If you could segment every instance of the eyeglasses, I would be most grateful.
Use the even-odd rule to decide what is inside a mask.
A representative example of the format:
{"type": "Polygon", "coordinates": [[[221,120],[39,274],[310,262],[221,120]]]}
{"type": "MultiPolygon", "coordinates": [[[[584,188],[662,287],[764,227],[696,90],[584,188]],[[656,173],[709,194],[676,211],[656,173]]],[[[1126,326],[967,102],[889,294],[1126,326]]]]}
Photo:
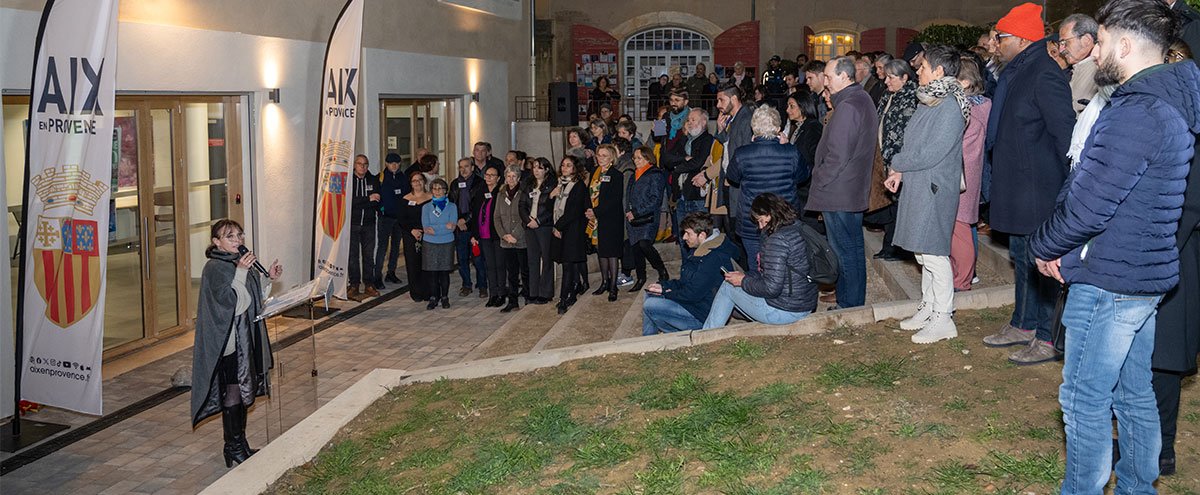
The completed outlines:
{"type": "Polygon", "coordinates": [[[485,177],[498,178],[499,176],[498,174],[494,173],[485,173],[484,175],[485,177]]]}
{"type": "Polygon", "coordinates": [[[1000,42],[1002,39],[1007,38],[1015,36],[1014,35],[1006,33],[999,33],[993,38],[996,42],[1000,42]]]}
{"type": "Polygon", "coordinates": [[[1061,47],[1066,46],[1067,42],[1070,40],[1079,38],[1079,36],[1074,36],[1072,37],[1064,38],[1057,41],[1056,44],[1061,47]]]}
{"type": "Polygon", "coordinates": [[[240,240],[245,238],[244,233],[239,232],[237,233],[227,233],[220,237],[224,239],[233,240],[237,239],[240,240]]]}

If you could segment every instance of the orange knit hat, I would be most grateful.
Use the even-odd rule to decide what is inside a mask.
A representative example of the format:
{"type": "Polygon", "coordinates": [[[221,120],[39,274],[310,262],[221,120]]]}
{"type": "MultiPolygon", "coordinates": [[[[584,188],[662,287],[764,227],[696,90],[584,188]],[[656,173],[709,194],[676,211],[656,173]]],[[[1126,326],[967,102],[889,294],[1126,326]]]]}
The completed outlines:
{"type": "Polygon", "coordinates": [[[1041,40],[1046,35],[1042,17],[1042,6],[1027,2],[1012,8],[1009,13],[998,21],[995,27],[996,31],[1007,33],[1034,42],[1041,40]]]}

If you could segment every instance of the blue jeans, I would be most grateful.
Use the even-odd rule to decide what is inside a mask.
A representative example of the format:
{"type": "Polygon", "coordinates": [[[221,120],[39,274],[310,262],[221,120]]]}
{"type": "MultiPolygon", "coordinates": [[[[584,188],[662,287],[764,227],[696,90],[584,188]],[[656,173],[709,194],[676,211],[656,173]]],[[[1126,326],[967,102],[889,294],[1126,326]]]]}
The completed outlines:
{"type": "Polygon", "coordinates": [[[1159,418],[1155,396],[1152,386],[1151,359],[1154,349],[1156,307],[1162,295],[1129,296],[1082,284],[1071,285],[1062,320],[1067,332],[1062,383],[1059,396],[1066,433],[1067,461],[1061,494],[1100,494],[1108,482],[1112,465],[1112,415],[1117,417],[1121,456],[1115,468],[1118,479],[1114,494],[1156,493],[1152,484],[1159,475],[1158,459],[1161,443],[1159,418]]]}
{"type": "MultiPolygon", "coordinates": [[[[470,275],[470,268],[472,257],[472,248],[470,242],[470,233],[462,231],[455,231],[455,243],[459,273],[462,280],[462,286],[469,289],[472,287],[470,275]]],[[[482,255],[473,257],[474,264],[476,272],[476,282],[475,286],[480,289],[487,290],[487,283],[485,262],[482,255]]]]}
{"type": "Polygon", "coordinates": [[[862,216],[862,212],[823,212],[829,245],[836,255],[839,263],[839,274],[836,286],[838,308],[856,307],[865,305],[866,287],[866,273],[862,216]]]}
{"type": "Polygon", "coordinates": [[[698,211],[707,211],[704,200],[691,200],[681,199],[676,202],[675,207],[672,213],[672,232],[676,237],[681,249],[681,254],[686,255],[688,248],[682,237],[682,230],[679,225],[685,217],[690,213],[698,211]]]}
{"type": "Polygon", "coordinates": [[[764,298],[749,295],[742,287],[734,287],[727,282],[722,282],[706,320],[703,325],[703,329],[722,327],[726,325],[735,307],[748,317],[757,322],[775,325],[790,324],[807,316],[810,312],[789,312],[768,305],[764,298]]]}
{"type": "Polygon", "coordinates": [[[1026,330],[1036,330],[1035,338],[1045,342],[1050,341],[1054,315],[1054,309],[1061,287],[1055,280],[1041,275],[1037,270],[1034,257],[1029,251],[1028,235],[1009,235],[1009,248],[1010,258],[1014,266],[1015,305],[1010,325],[1016,328],[1026,330]]]}
{"type": "Polygon", "coordinates": [[[647,294],[643,308],[643,336],[654,335],[660,332],[665,333],[700,329],[703,323],[694,316],[678,303],[660,296],[652,296],[647,294]]]}

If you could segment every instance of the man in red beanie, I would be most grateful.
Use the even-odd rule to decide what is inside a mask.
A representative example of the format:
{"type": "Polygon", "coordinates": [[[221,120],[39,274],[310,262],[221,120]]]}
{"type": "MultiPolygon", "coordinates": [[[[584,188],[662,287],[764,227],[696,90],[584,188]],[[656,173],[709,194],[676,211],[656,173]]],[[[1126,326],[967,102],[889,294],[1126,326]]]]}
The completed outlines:
{"type": "Polygon", "coordinates": [[[1010,257],[1014,265],[1015,307],[1011,320],[996,333],[985,338],[984,343],[992,347],[1023,346],[1008,358],[1016,364],[1029,365],[1055,360],[1059,357],[1050,343],[1054,306],[1061,286],[1054,280],[1040,275],[1028,250],[1028,237],[1053,212],[1057,195],[1066,178],[1068,167],[1066,155],[1075,119],[1068,76],[1048,55],[1040,6],[1024,2],[996,23],[998,56],[1006,64],[998,80],[988,124],[985,155],[991,166],[991,229],[1009,234],[1010,257]]]}

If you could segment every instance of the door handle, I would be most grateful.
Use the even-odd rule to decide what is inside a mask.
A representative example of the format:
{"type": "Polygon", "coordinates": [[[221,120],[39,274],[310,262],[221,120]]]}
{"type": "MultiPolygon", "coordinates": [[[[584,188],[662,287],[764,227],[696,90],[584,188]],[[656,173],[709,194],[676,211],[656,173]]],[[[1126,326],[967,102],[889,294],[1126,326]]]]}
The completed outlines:
{"type": "Polygon", "coordinates": [[[143,258],[143,276],[148,280],[150,277],[149,270],[150,272],[150,258],[153,253],[153,244],[150,230],[148,224],[148,218],[143,217],[142,221],[143,227],[143,232],[144,246],[148,246],[150,249],[142,248],[143,253],[148,253],[143,258]]]}

